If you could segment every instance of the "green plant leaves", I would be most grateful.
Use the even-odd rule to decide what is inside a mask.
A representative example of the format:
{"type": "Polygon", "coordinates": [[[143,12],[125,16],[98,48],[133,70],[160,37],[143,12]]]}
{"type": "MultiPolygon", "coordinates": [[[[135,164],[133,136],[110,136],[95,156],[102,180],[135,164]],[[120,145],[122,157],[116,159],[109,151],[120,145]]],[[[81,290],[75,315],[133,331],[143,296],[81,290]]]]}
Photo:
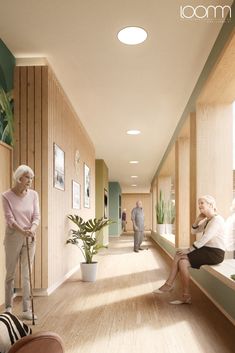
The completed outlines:
{"type": "Polygon", "coordinates": [[[165,203],[163,199],[162,190],[160,190],[160,195],[158,203],[157,201],[156,209],[157,223],[160,224],[164,224],[165,212],[165,203]]]}
{"type": "Polygon", "coordinates": [[[77,230],[72,229],[72,234],[70,238],[65,242],[71,244],[76,245],[80,248],[85,259],[87,263],[91,263],[94,255],[102,248],[108,248],[99,243],[99,231],[110,224],[115,223],[111,220],[108,220],[103,218],[97,219],[98,218],[90,219],[85,222],[80,216],[76,215],[69,215],[68,218],[77,226],[77,230]]]}
{"type": "Polygon", "coordinates": [[[10,145],[13,145],[13,109],[11,103],[13,101],[12,92],[10,92],[6,93],[1,85],[0,86],[0,140],[1,140],[10,145]]]}

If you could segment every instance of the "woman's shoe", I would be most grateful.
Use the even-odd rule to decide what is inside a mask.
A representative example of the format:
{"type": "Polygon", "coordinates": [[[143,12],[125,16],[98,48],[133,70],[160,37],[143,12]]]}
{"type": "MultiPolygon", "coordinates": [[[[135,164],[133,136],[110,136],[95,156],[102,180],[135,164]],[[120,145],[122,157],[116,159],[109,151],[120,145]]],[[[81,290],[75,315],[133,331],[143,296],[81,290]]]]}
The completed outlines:
{"type": "Polygon", "coordinates": [[[189,294],[183,294],[182,299],[180,300],[171,301],[170,304],[176,305],[187,304],[191,304],[192,302],[191,295],[189,294]]]}
{"type": "Polygon", "coordinates": [[[165,284],[158,289],[154,290],[153,293],[158,294],[160,294],[172,291],[174,287],[175,286],[168,284],[166,281],[165,284]]]}
{"type": "Polygon", "coordinates": [[[7,307],[5,310],[5,312],[10,313],[12,313],[12,308],[11,307],[7,307]]]}
{"type": "MultiPolygon", "coordinates": [[[[33,315],[31,310],[27,310],[29,311],[23,311],[22,315],[22,319],[27,320],[31,320],[33,319],[33,315]]],[[[38,315],[34,314],[34,320],[37,320],[37,316],[38,315]]]]}

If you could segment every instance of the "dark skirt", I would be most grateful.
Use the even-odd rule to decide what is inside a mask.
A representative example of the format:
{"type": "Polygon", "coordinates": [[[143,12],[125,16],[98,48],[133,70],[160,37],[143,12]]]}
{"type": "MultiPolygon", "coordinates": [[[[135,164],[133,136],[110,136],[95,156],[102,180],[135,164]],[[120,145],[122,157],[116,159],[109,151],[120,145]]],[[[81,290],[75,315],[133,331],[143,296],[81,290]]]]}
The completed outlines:
{"type": "Polygon", "coordinates": [[[204,246],[200,248],[193,251],[188,254],[188,258],[192,268],[194,268],[198,269],[203,265],[215,265],[221,263],[224,259],[225,252],[221,249],[204,246]]]}

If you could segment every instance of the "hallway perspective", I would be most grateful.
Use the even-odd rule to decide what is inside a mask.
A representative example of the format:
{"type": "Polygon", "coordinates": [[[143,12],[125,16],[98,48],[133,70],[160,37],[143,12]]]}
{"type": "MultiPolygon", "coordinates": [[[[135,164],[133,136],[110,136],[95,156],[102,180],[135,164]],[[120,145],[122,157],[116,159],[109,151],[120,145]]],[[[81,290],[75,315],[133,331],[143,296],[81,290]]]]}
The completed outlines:
{"type": "MultiPolygon", "coordinates": [[[[133,253],[133,235],[128,235],[111,238],[109,248],[101,252],[97,257],[99,263],[98,276],[96,283],[85,283],[80,280],[80,272],[77,273],[61,286],[49,297],[35,297],[35,307],[39,320],[33,328],[33,332],[45,330],[55,331],[61,336],[65,344],[65,353],[122,353],[131,352],[140,353],[144,352],[175,353],[197,353],[212,352],[225,353],[234,351],[234,340],[235,328],[199,289],[192,282],[192,305],[182,305],[176,306],[170,305],[169,301],[180,296],[178,281],[174,290],[171,294],[155,295],[151,292],[162,284],[168,272],[171,261],[167,255],[149,238],[142,244],[149,249],[137,253],[133,253]]],[[[16,299],[15,313],[20,315],[20,302],[16,299]]]]}

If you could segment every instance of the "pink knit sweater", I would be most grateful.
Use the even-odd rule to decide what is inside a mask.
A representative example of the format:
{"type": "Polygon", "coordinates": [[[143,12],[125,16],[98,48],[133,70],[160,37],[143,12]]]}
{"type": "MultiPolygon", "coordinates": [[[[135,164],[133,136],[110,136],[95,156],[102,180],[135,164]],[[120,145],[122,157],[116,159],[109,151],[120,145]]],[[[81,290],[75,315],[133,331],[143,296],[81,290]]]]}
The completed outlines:
{"type": "Polygon", "coordinates": [[[6,222],[9,227],[12,227],[13,224],[17,224],[19,226],[23,229],[30,229],[33,223],[38,225],[40,220],[40,215],[38,195],[36,191],[28,189],[27,194],[22,197],[18,196],[11,190],[5,191],[7,192],[2,193],[2,198],[3,206],[5,217],[6,222]]]}

